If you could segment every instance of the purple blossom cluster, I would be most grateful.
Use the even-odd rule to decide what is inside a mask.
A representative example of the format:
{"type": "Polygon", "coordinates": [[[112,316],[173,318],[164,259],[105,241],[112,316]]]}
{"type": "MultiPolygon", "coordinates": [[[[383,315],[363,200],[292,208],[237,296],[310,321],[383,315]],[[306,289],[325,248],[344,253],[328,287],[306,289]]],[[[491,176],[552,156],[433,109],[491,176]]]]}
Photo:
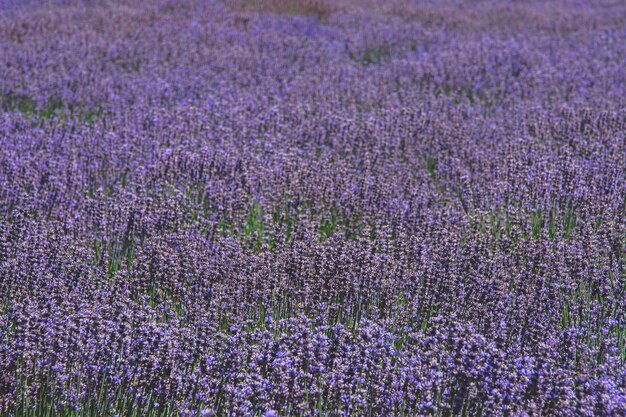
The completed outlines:
{"type": "Polygon", "coordinates": [[[0,1],[0,416],[622,416],[626,414],[626,45],[624,2],[575,0],[540,2],[438,0],[426,3],[409,1],[219,0],[0,1]]]}

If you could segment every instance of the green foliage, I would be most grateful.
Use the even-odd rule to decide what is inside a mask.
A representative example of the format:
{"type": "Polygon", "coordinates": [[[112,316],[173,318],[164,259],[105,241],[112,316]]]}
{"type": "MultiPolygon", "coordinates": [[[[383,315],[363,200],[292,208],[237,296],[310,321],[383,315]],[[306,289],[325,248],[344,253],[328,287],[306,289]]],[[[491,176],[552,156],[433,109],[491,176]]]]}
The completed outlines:
{"type": "Polygon", "coordinates": [[[372,66],[391,61],[393,57],[393,52],[390,47],[385,45],[381,45],[365,50],[361,55],[357,55],[353,53],[348,54],[352,60],[364,67],[372,66]]]}
{"type": "Polygon", "coordinates": [[[18,390],[15,396],[15,404],[1,415],[9,417],[110,417],[118,416],[140,417],[172,417],[181,415],[174,410],[174,403],[170,402],[161,404],[157,398],[149,394],[145,396],[143,400],[138,401],[121,386],[116,388],[110,383],[103,381],[98,384],[89,383],[76,378],[70,378],[63,383],[72,391],[80,392],[83,385],[87,385],[95,395],[86,398],[79,402],[71,404],[57,394],[58,379],[54,372],[50,370],[44,371],[43,369],[36,373],[38,381],[30,381],[23,378],[17,372],[18,390]],[[30,386],[37,386],[36,396],[29,396],[26,392],[30,386]]]}
{"type": "Polygon", "coordinates": [[[265,231],[264,215],[262,207],[256,201],[251,204],[242,232],[242,238],[245,240],[251,239],[253,242],[254,251],[259,251],[263,243],[266,234],[265,231]]]}
{"type": "Polygon", "coordinates": [[[436,156],[429,155],[424,158],[425,166],[426,170],[429,176],[433,181],[437,182],[436,172],[438,163],[436,156]]]}
{"type": "Polygon", "coordinates": [[[272,217],[274,228],[271,239],[270,249],[273,249],[277,239],[279,239],[277,228],[284,227],[284,243],[289,242],[296,227],[298,222],[298,216],[299,214],[296,208],[294,208],[289,197],[285,196],[282,204],[277,204],[273,212],[272,217]]]}
{"type": "Polygon", "coordinates": [[[33,125],[39,125],[52,120],[56,120],[64,122],[75,120],[86,125],[91,126],[97,121],[102,119],[104,115],[103,109],[99,106],[94,108],[80,108],[56,98],[50,98],[42,104],[38,104],[33,98],[24,95],[12,94],[8,94],[0,95],[0,108],[4,111],[18,113],[23,117],[32,121],[33,125]]]}
{"type": "Polygon", "coordinates": [[[563,228],[564,238],[568,241],[572,238],[572,234],[576,227],[576,216],[573,205],[569,204],[563,216],[562,223],[563,221],[563,228]]]}
{"type": "MultiPolygon", "coordinates": [[[[94,252],[93,265],[106,265],[107,276],[112,279],[120,269],[125,268],[130,272],[131,268],[136,256],[137,247],[136,234],[134,222],[134,214],[131,214],[128,221],[125,232],[122,236],[113,236],[109,239],[96,239],[92,245],[94,252]]],[[[143,242],[143,237],[139,237],[139,245],[143,242]]]]}
{"type": "Polygon", "coordinates": [[[320,223],[319,230],[320,236],[320,240],[323,241],[334,234],[338,227],[337,218],[338,216],[337,209],[333,207],[329,212],[322,216],[320,223]]]}
{"type": "Polygon", "coordinates": [[[531,237],[534,239],[539,239],[541,235],[543,228],[544,228],[545,220],[541,210],[536,210],[531,213],[531,237]]]}

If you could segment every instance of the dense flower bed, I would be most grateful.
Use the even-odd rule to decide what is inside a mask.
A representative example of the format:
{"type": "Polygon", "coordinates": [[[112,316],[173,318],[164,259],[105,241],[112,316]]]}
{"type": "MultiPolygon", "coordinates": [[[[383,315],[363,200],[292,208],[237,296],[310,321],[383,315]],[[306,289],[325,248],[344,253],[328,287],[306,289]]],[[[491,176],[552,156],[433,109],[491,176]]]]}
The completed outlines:
{"type": "Polygon", "coordinates": [[[560,416],[626,416],[626,60],[625,3],[581,1],[538,2],[468,1],[218,1],[212,0],[0,1],[0,414],[8,416],[560,416]]]}

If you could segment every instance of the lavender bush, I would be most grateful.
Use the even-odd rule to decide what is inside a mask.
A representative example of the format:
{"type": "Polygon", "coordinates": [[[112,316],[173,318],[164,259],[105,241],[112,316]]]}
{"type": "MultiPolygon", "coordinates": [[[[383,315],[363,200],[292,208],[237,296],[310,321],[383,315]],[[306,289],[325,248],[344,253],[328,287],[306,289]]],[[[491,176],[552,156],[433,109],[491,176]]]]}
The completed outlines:
{"type": "Polygon", "coordinates": [[[352,1],[82,0],[0,0],[0,416],[624,416],[626,411],[626,61],[625,3],[605,1],[352,1]]]}

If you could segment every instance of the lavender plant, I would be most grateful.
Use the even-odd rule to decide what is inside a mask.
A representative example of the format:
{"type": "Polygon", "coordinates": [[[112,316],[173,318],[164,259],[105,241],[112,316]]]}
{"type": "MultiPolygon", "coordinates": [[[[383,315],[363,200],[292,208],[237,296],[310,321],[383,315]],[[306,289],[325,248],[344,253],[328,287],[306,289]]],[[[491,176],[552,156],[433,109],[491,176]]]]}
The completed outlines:
{"type": "Polygon", "coordinates": [[[617,416],[626,415],[626,98],[624,5],[620,2],[407,1],[320,1],[120,0],[102,3],[75,0],[0,2],[0,416],[617,416]]]}

